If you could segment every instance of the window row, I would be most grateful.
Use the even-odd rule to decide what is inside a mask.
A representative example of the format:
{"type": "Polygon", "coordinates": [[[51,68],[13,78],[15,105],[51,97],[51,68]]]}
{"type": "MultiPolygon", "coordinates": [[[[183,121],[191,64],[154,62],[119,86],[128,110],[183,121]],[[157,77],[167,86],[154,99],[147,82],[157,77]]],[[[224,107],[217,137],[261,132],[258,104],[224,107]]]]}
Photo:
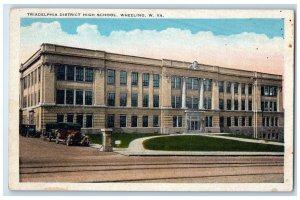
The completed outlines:
{"type": "MultiPolygon", "coordinates": [[[[119,115],[119,123],[120,127],[128,127],[128,120],[131,120],[131,124],[130,127],[138,127],[138,116],[136,115],[134,115],[129,118],[125,115],[119,115]]],[[[109,114],[108,116],[107,114],[106,125],[109,128],[114,128],[115,126],[115,115],[113,114],[109,114]]],[[[149,127],[149,116],[142,116],[142,127],[149,127]]],[[[159,127],[159,116],[157,115],[153,115],[152,121],[153,123],[153,127],[159,127]]]]}
{"type": "Polygon", "coordinates": [[[277,102],[267,101],[262,101],[261,104],[261,110],[264,111],[275,111],[276,113],[277,109],[277,102]]]}
{"type": "MultiPolygon", "coordinates": [[[[200,79],[198,78],[192,78],[188,77],[186,81],[186,88],[190,90],[199,90],[201,86],[200,85],[200,79]]],[[[171,85],[172,89],[180,89],[182,88],[183,78],[184,77],[176,76],[172,76],[171,79],[171,85]]],[[[204,83],[203,81],[204,87],[204,91],[211,91],[212,89],[212,79],[203,79],[204,83]]]]}
{"type": "Polygon", "coordinates": [[[61,104],[78,105],[92,105],[93,103],[93,92],[91,91],[77,90],[69,89],[66,89],[62,90],[57,90],[56,93],[56,104],[61,104]]]}
{"type": "MultiPolygon", "coordinates": [[[[224,88],[225,86],[224,81],[219,81],[219,92],[222,93],[224,92],[224,88]]],[[[232,83],[230,82],[226,82],[226,93],[230,94],[231,93],[231,89],[232,83]]],[[[244,95],[246,94],[246,85],[245,83],[241,83],[241,94],[244,95]]],[[[238,94],[239,90],[239,84],[240,83],[236,82],[234,84],[234,94],[238,94]]],[[[248,95],[252,95],[252,84],[250,84],[252,83],[248,84],[248,95]]]]}
{"type": "Polygon", "coordinates": [[[40,102],[40,90],[39,90],[36,92],[32,93],[28,95],[25,95],[23,98],[23,103],[22,107],[24,108],[34,106],[39,104],[40,102]]]}
{"type": "Polygon", "coordinates": [[[270,127],[271,125],[271,127],[276,126],[278,126],[278,117],[263,117],[262,120],[262,126],[266,127],[270,127]]]}
{"type": "MultiPolygon", "coordinates": [[[[227,99],[226,103],[226,107],[225,109],[225,104],[224,99],[219,99],[219,109],[222,110],[226,110],[224,109],[231,110],[232,110],[232,101],[231,99],[227,99]]],[[[241,102],[241,109],[242,111],[246,110],[246,104],[245,99],[242,99],[241,102]]],[[[235,99],[234,102],[234,110],[239,110],[239,101],[235,99]]],[[[248,111],[252,111],[252,100],[248,100],[248,111]]]]}
{"type": "MultiPolygon", "coordinates": [[[[107,105],[110,106],[115,106],[116,104],[116,100],[115,96],[116,96],[114,92],[108,92],[107,95],[107,105]]],[[[138,94],[136,93],[132,93],[131,96],[131,107],[138,107],[138,94]]],[[[120,96],[120,100],[119,105],[122,106],[127,106],[127,93],[122,93],[121,91],[120,96]]],[[[142,107],[149,107],[149,95],[143,95],[142,98],[142,107]]],[[[159,107],[159,95],[153,95],[153,107],[159,107]]]]}
{"type": "Polygon", "coordinates": [[[35,84],[40,82],[41,80],[41,67],[40,67],[36,69],[32,72],[26,76],[21,80],[23,85],[23,88],[26,89],[26,88],[31,86],[35,84]]]}
{"type": "Polygon", "coordinates": [[[57,80],[77,81],[93,82],[93,78],[94,74],[93,69],[85,67],[81,67],[68,65],[56,65],[56,76],[57,80]]]}
{"type": "Polygon", "coordinates": [[[261,87],[261,95],[264,96],[277,96],[277,86],[274,86],[264,85],[262,86],[261,87]]]}
{"type": "MultiPolygon", "coordinates": [[[[115,85],[116,79],[116,71],[111,69],[108,69],[107,72],[107,84],[110,85],[115,85]]],[[[138,72],[131,72],[131,85],[134,86],[138,86],[139,79],[138,72]]],[[[149,86],[150,78],[150,74],[148,73],[143,73],[142,76],[142,86],[148,87],[149,86]]],[[[127,85],[127,72],[125,71],[120,71],[120,85],[127,85]]],[[[158,74],[153,74],[153,87],[159,87],[160,85],[160,75],[158,74]]]]}
{"type": "Polygon", "coordinates": [[[65,122],[72,123],[76,123],[81,125],[81,127],[89,128],[93,127],[93,114],[83,114],[79,113],[75,114],[74,113],[62,114],[58,113],[60,114],[57,114],[57,123],[65,122]]]}
{"type": "MultiPolygon", "coordinates": [[[[253,120],[254,119],[250,116],[249,118],[248,116],[248,122],[246,125],[246,119],[247,117],[243,116],[242,117],[234,116],[233,119],[233,125],[236,126],[252,126],[253,120]]],[[[222,116],[222,117],[219,118],[219,123],[220,127],[225,127],[223,126],[231,127],[232,125],[232,117],[226,117],[226,118],[222,116]],[[226,123],[225,121],[226,119],[226,123]]]]}

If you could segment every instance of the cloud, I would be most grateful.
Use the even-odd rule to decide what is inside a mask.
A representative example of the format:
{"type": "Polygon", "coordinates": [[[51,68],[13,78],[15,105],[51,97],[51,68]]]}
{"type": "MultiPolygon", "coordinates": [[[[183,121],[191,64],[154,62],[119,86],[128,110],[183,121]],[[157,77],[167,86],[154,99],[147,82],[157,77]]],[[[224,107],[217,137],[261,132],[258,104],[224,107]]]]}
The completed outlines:
{"type": "Polygon", "coordinates": [[[191,62],[195,60],[200,63],[218,66],[250,70],[255,70],[270,73],[282,74],[283,70],[283,39],[279,37],[269,38],[265,34],[247,33],[226,36],[224,35],[215,35],[211,32],[199,32],[194,34],[189,30],[170,28],[161,31],[151,30],[140,30],[138,29],[130,31],[113,31],[109,36],[101,35],[101,27],[86,23],[77,27],[76,34],[69,34],[63,31],[59,22],[43,23],[38,22],[26,27],[21,27],[21,57],[23,62],[35,51],[39,48],[40,44],[45,43],[52,43],[77,47],[94,49],[117,53],[155,58],[162,59],[162,58],[186,61],[191,62]]]}

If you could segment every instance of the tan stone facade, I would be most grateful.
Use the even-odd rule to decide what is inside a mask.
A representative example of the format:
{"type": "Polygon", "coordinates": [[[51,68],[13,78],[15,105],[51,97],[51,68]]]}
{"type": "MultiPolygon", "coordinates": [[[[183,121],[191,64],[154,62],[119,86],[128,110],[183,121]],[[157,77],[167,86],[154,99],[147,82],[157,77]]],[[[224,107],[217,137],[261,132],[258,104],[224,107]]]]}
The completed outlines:
{"type": "Polygon", "coordinates": [[[78,123],[82,124],[83,130],[88,133],[94,133],[105,127],[112,127],[118,132],[133,133],[172,133],[195,132],[227,132],[251,135],[255,137],[278,140],[283,140],[282,76],[249,71],[245,71],[172,60],[162,60],[115,54],[102,51],[75,48],[49,44],[42,44],[40,49],[20,67],[20,115],[21,123],[28,123],[35,124],[38,130],[44,129],[46,123],[60,121],[78,123]]]}

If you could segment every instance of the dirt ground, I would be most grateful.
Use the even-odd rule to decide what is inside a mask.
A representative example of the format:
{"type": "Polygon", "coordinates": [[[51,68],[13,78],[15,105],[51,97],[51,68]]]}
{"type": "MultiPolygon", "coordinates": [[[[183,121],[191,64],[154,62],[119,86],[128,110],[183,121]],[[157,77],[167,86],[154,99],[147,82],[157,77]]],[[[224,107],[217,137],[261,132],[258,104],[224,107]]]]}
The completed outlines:
{"type": "Polygon", "coordinates": [[[283,156],[130,156],[130,157],[111,152],[99,152],[97,149],[89,147],[69,146],[46,141],[40,138],[26,138],[20,136],[20,182],[94,182],[98,183],[103,182],[141,182],[145,183],[156,182],[160,182],[174,183],[178,182],[187,183],[235,183],[276,182],[283,182],[283,156]]]}

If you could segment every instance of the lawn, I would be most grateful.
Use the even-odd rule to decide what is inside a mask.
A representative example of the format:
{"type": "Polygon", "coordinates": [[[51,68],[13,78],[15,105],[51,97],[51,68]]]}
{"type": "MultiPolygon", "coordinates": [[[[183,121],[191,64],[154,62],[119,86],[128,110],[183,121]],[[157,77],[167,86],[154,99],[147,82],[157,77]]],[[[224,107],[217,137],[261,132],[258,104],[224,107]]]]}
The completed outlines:
{"type": "Polygon", "coordinates": [[[265,144],[251,143],[232,140],[218,138],[214,138],[202,136],[190,136],[180,136],[162,137],[150,139],[143,142],[144,148],[151,150],[157,150],[180,151],[238,151],[261,152],[283,152],[285,147],[281,146],[265,144]]]}
{"type": "MultiPolygon", "coordinates": [[[[162,134],[158,134],[146,133],[148,134],[142,133],[130,133],[132,134],[126,133],[116,133],[114,134],[113,135],[113,145],[114,147],[127,148],[130,142],[134,140],[139,138],[144,137],[155,136],[160,135],[162,134]],[[120,140],[121,141],[121,145],[118,146],[114,144],[116,140],[120,140]]],[[[102,144],[102,134],[90,134],[89,137],[90,143],[102,144]]]]}

